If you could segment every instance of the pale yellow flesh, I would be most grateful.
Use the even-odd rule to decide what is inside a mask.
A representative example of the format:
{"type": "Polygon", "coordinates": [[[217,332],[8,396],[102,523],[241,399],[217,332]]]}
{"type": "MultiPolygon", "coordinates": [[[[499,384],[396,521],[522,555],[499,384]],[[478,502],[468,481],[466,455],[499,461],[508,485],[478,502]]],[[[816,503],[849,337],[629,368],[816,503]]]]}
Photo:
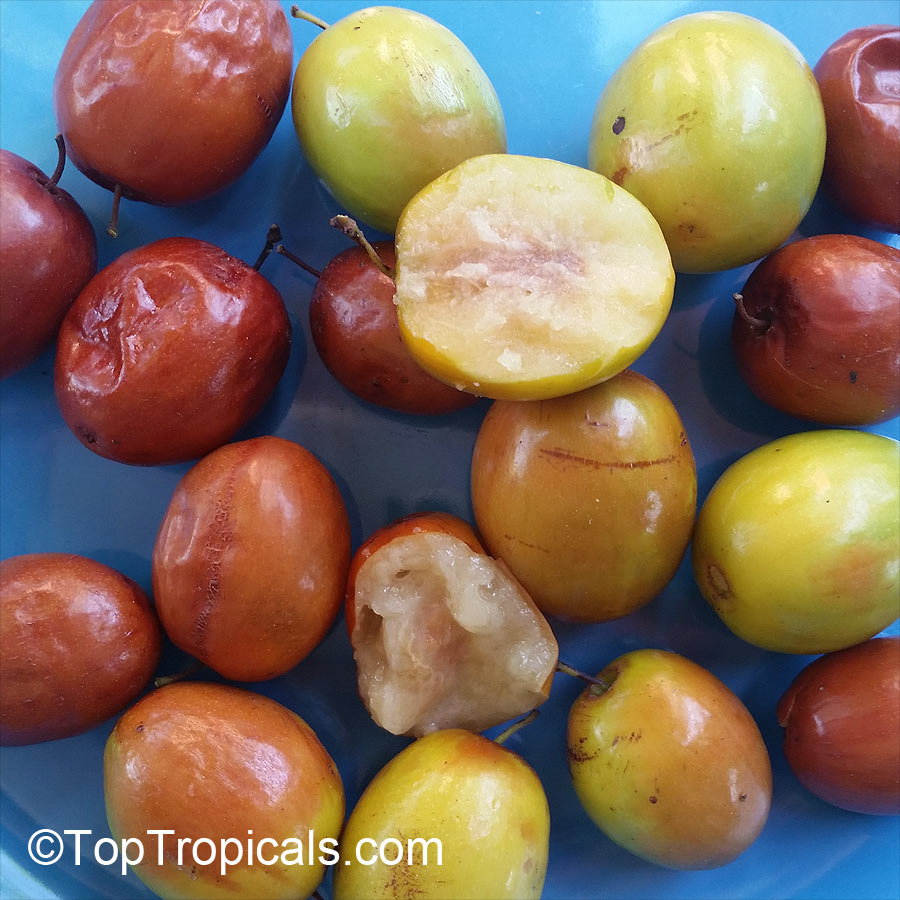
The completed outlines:
{"type": "Polygon", "coordinates": [[[360,693],[376,723],[393,733],[419,735],[442,728],[459,727],[479,731],[527,711],[546,700],[546,687],[556,665],[558,648],[549,625],[524,590],[500,563],[472,550],[462,541],[444,533],[425,533],[395,539],[369,558],[358,571],[355,595],[356,621],[352,636],[360,693]]]}
{"type": "Polygon", "coordinates": [[[639,357],[659,331],[670,309],[675,281],[669,253],[658,225],[646,209],[628,193],[597,173],[551,160],[507,155],[488,155],[467,160],[420,191],[403,211],[397,233],[397,303],[403,337],[416,360],[436,377],[483,396],[514,399],[540,399],[574,392],[617,374],[639,357]]]}

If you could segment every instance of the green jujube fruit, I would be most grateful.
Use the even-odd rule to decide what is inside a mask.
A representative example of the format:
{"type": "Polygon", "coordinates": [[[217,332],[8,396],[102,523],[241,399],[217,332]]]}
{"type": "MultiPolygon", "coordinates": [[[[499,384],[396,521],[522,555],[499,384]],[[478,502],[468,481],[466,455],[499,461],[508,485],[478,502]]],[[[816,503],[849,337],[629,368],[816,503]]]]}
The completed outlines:
{"type": "Polygon", "coordinates": [[[782,437],[754,450],[731,465],[714,484],[699,513],[692,545],[693,570],[699,589],[726,625],[742,639],[766,649],[785,653],[818,654],[856,645],[884,629],[900,615],[900,456],[897,442],[884,436],[854,430],[821,430],[782,437]]]}
{"type": "Polygon", "coordinates": [[[427,16],[409,10],[382,6],[359,10],[328,27],[311,42],[297,65],[292,92],[293,121],[308,163],[348,213],[385,233],[392,233],[407,202],[427,183],[471,156],[506,152],[506,132],[501,106],[491,82],[469,50],[453,33],[427,16]]]}
{"type": "Polygon", "coordinates": [[[606,83],[595,110],[589,142],[589,166],[617,183],[638,198],[656,218],[666,238],[676,271],[699,273],[730,269],[763,257],[785,241],[805,216],[819,184],[824,160],[826,120],[814,74],[798,50],[778,31],[752,17],[730,12],[702,12],[677,18],[658,29],[636,48],[606,83]]]}

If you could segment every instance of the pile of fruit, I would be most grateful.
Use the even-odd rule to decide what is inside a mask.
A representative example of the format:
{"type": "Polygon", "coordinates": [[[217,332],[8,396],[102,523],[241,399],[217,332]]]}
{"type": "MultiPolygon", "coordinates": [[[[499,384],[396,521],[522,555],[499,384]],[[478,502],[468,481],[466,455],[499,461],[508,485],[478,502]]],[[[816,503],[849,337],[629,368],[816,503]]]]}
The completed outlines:
{"type": "MultiPolygon", "coordinates": [[[[600,80],[580,151],[529,156],[517,142],[524,102],[506,104],[488,74],[493,62],[425,13],[393,7],[362,8],[329,22],[277,0],[95,0],[66,37],[44,105],[31,112],[56,152],[52,175],[6,146],[0,153],[0,371],[3,393],[3,544],[0,565],[0,744],[4,769],[34,778],[52,760],[84,787],[85,810],[105,808],[103,823],[63,822],[143,848],[127,884],[89,890],[133,890],[135,875],[160,897],[308,897],[319,888],[333,899],[600,896],[578,854],[600,858],[609,885],[636,855],[654,879],[618,892],[671,893],[667,871],[732,869],[746,883],[765,827],[787,834],[815,814],[834,835],[868,835],[866,822],[900,814],[900,462],[896,432],[900,386],[900,26],[875,24],[832,35],[813,69],[785,34],[740,12],[696,12],[659,25],[600,80]],[[182,843],[245,846],[251,836],[310,849],[270,863],[184,857],[182,843]],[[439,840],[442,864],[417,856],[361,862],[358,846],[439,840]],[[846,225],[839,233],[804,232],[822,207],[846,225]],[[335,247],[323,267],[310,250],[335,247]]],[[[3,788],[43,826],[39,788],[3,774],[3,788]]],[[[678,882],[706,894],[715,881],[678,882]]]]}

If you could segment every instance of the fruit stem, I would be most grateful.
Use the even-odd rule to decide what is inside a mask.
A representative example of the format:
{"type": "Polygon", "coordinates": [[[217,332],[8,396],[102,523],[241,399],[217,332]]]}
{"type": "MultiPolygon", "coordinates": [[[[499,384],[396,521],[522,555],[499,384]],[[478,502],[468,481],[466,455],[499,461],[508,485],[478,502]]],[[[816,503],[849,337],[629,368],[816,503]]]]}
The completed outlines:
{"type": "Polygon", "coordinates": [[[385,275],[393,281],[395,272],[385,264],[359,227],[355,220],[348,216],[341,214],[333,217],[330,221],[331,226],[341,231],[359,245],[365,252],[374,265],[385,275]]]}
{"type": "Polygon", "coordinates": [[[154,679],[154,687],[159,688],[181,680],[199,671],[204,668],[204,664],[198,661],[186,667],[181,671],[170,675],[160,676],[154,679]]]}
{"type": "Polygon", "coordinates": [[[257,259],[252,267],[257,272],[275,247],[277,243],[281,241],[282,235],[280,228],[277,224],[272,224],[268,230],[265,244],[257,259]]]}
{"type": "Polygon", "coordinates": [[[289,251],[280,243],[275,249],[276,252],[284,256],[298,266],[317,278],[321,277],[321,272],[308,264],[300,258],[289,251]]]}
{"type": "Polygon", "coordinates": [[[300,9],[297,5],[292,5],[291,10],[291,15],[292,17],[304,20],[316,25],[324,30],[330,26],[325,21],[312,14],[300,9]]]}
{"type": "Polygon", "coordinates": [[[745,322],[752,328],[760,334],[768,331],[772,324],[771,320],[765,320],[752,315],[747,311],[742,294],[734,292],[733,296],[737,309],[738,313],[745,322]]]}
{"type": "Polygon", "coordinates": [[[122,192],[122,185],[118,183],[114,187],[112,208],[109,223],[107,229],[107,234],[113,238],[118,238],[118,218],[119,208],[122,192]]]}
{"type": "Polygon", "coordinates": [[[58,149],[58,160],[54,171],[50,178],[50,184],[57,185],[63,172],[66,161],[66,150],[65,143],[62,133],[56,135],[55,139],[58,149]]]}
{"type": "Polygon", "coordinates": [[[587,674],[567,664],[561,660],[557,660],[556,670],[562,673],[575,677],[601,689],[601,692],[609,690],[611,684],[601,679],[587,674]]]}
{"type": "Polygon", "coordinates": [[[530,712],[520,719],[514,722],[501,732],[498,736],[493,739],[495,743],[502,745],[515,733],[536,719],[539,714],[539,710],[534,708],[530,712]]]}

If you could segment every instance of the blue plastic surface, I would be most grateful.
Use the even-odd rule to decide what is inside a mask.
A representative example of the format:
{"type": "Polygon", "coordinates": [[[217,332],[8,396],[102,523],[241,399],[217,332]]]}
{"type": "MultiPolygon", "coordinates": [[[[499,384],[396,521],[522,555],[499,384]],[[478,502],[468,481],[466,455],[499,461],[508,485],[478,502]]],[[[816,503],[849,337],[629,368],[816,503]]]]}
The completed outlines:
{"type": "MultiPolygon", "coordinates": [[[[566,715],[581,685],[559,676],[539,720],[508,743],[534,766],[546,787],[553,821],[545,898],[896,898],[900,893],[900,819],[867,817],[832,808],[800,788],[784,761],[774,707],[783,690],[810,658],[775,654],[751,647],[730,634],[702,600],[685,562],[664,594],[640,612],[614,623],[590,627],[554,622],[564,660],[594,672],[623,651],[643,646],[671,648],[706,666],[739,694],[759,723],[775,769],[772,814],[760,839],[734,863],[710,872],[680,873],[652,866],[616,847],[593,826],[578,804],[567,774],[564,734],[566,715]]],[[[829,44],[854,26],[882,22],[897,24],[900,8],[894,1],[652,2],[472,2],[398,3],[423,11],[453,30],[475,54],[497,89],[506,117],[510,151],[586,165],[590,119],[603,84],[628,53],[656,27],[680,14],[703,9],[727,9],[751,14],[781,30],[813,65],[829,44]]],[[[403,514],[432,507],[471,517],[468,484],[470,452],[487,403],[438,419],[402,416],[367,405],[341,388],[322,367],[309,337],[307,307],[314,280],[276,256],[262,269],[284,295],[296,334],[291,361],[273,399],[242,436],[273,433],[298,441],[324,460],[341,487],[351,516],[354,546],[379,526],[403,514]]],[[[141,469],[104,460],[82,447],[63,424],[52,391],[52,351],[0,386],[0,498],[0,555],[52,550],[80,553],[114,566],[149,589],[152,541],[172,491],[188,465],[141,469]]],[[[178,233],[210,240],[235,255],[254,260],[269,224],[278,221],[290,246],[318,267],[349,245],[327,222],[339,209],[305,165],[287,112],[270,144],[245,176],[216,197],[184,209],[162,209],[123,201],[118,240],[105,236],[111,197],[69,165],[60,183],[82,204],[98,232],[101,264],[154,239],[178,233]]],[[[817,427],[769,410],[748,391],[737,374],[730,352],[731,293],[742,286],[753,265],[712,276],[678,276],[673,311],[660,336],[634,367],[662,385],[681,412],[697,458],[701,501],[723,470],[740,455],[778,436],[817,427]]],[[[102,789],[102,749],[112,721],[81,737],[0,752],[2,846],[0,892],[3,897],[115,898],[152,896],[134,875],[96,864],[86,849],[76,866],[70,838],[63,862],[43,869],[27,859],[26,840],[38,828],[93,830],[93,839],[107,835],[102,789]]],[[[49,172],[57,160],[50,84],[66,39],[88,3],[83,0],[1,0],[0,5],[0,142],[49,172]]],[[[296,710],[311,724],[339,765],[350,809],[375,771],[407,743],[376,728],[357,697],[351,649],[341,620],[323,644],[291,674],[254,687],[296,710]]],[[[820,195],[799,233],[851,232],[895,244],[897,239],[843,217],[820,195]]],[[[363,4],[310,0],[304,8],[332,22],[363,4]]],[[[292,20],[296,60],[316,33],[314,25],[292,20]]],[[[170,647],[159,670],[178,671],[186,658],[170,647]]],[[[898,437],[897,420],[872,430],[898,437]]]]}

